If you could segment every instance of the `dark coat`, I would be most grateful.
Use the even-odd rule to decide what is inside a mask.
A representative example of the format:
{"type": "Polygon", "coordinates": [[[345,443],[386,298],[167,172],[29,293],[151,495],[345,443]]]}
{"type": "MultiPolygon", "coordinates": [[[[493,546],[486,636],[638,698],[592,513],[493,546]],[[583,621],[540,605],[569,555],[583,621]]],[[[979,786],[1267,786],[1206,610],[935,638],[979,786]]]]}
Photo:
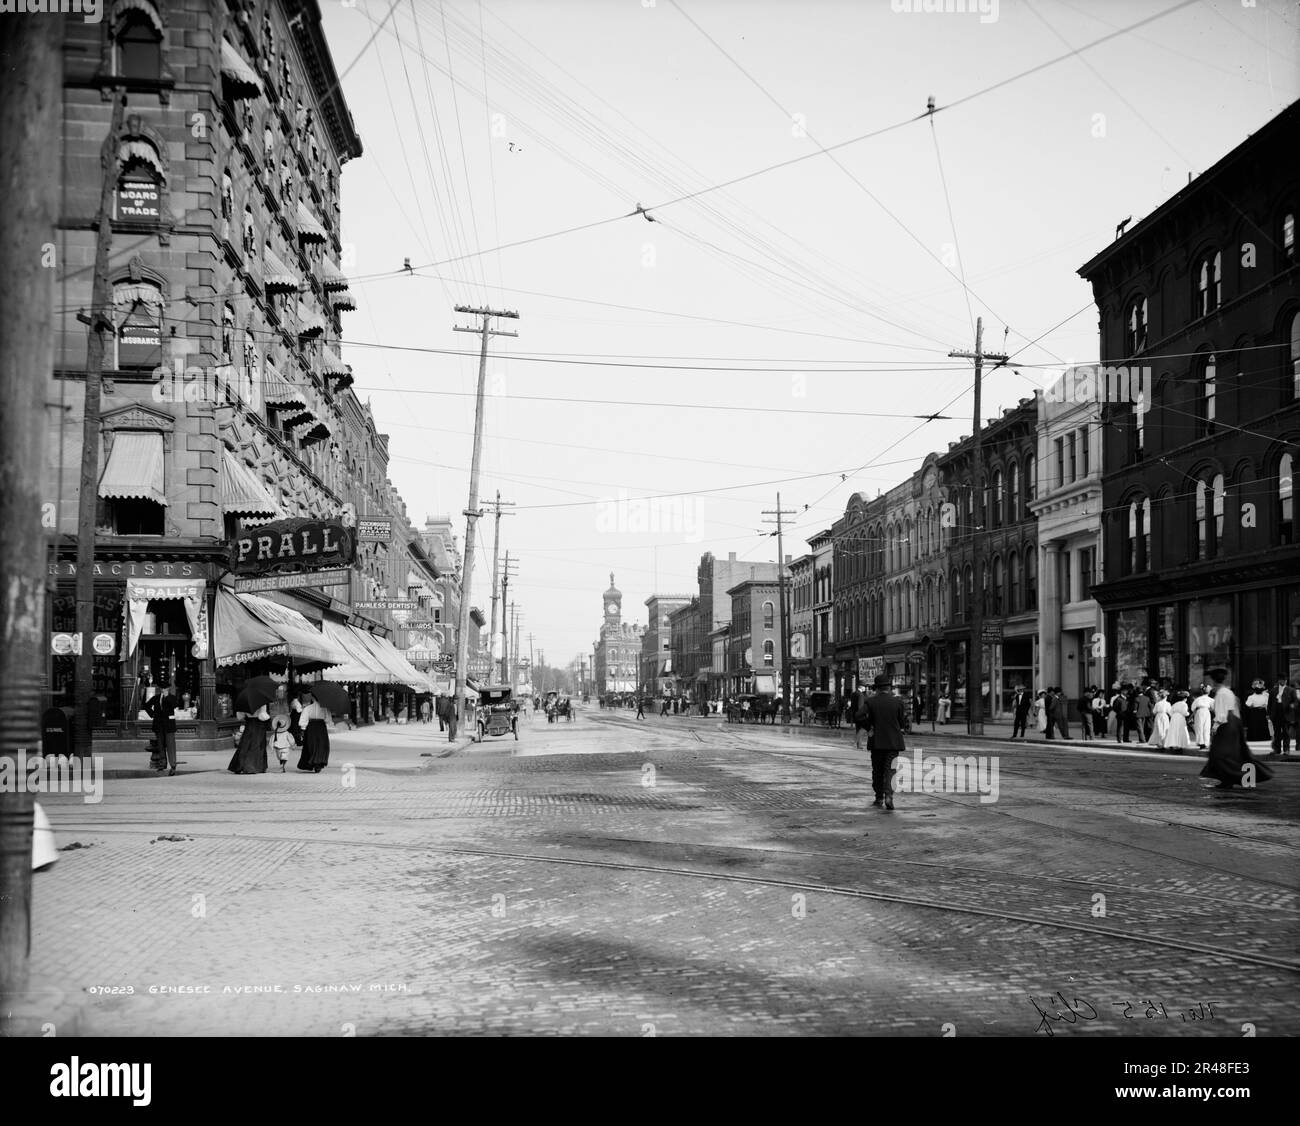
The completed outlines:
{"type": "Polygon", "coordinates": [[[1295,724],[1297,720],[1297,714],[1300,709],[1300,696],[1295,689],[1288,686],[1282,689],[1280,701],[1278,697],[1278,691],[1275,687],[1269,691],[1268,717],[1275,724],[1295,724]]]}
{"type": "Polygon", "coordinates": [[[1018,692],[1013,699],[1015,719],[1019,721],[1026,721],[1032,704],[1032,698],[1029,692],[1018,692]]]}
{"type": "Polygon", "coordinates": [[[1054,693],[1048,692],[1045,697],[1044,704],[1047,717],[1049,721],[1054,722],[1059,718],[1061,713],[1060,700],[1054,693]]]}
{"type": "Polygon", "coordinates": [[[164,690],[145,703],[145,709],[152,719],[152,729],[156,734],[173,733],[177,730],[174,714],[179,704],[179,699],[174,695],[164,690]]]}
{"type": "Polygon", "coordinates": [[[882,689],[867,697],[864,706],[864,721],[869,734],[869,748],[874,751],[905,751],[904,733],[910,729],[905,700],[882,689]]]}

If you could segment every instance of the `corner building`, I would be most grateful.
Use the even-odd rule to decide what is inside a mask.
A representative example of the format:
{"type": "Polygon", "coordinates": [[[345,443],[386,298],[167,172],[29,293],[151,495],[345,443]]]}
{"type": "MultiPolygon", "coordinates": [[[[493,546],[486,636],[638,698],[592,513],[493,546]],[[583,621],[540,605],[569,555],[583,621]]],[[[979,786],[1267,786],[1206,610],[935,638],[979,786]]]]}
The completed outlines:
{"type": "Polygon", "coordinates": [[[1150,401],[1107,401],[1102,408],[1103,580],[1092,589],[1105,614],[1107,679],[1122,682],[1151,677],[1182,687],[1198,686],[1212,667],[1226,667],[1239,693],[1255,678],[1300,677],[1300,558],[1294,513],[1293,472],[1300,439],[1300,269],[1297,265],[1296,217],[1300,204],[1300,106],[1289,107],[1078,270],[1091,285],[1098,308],[1102,363],[1137,370],[1151,390],[1150,401]]]}

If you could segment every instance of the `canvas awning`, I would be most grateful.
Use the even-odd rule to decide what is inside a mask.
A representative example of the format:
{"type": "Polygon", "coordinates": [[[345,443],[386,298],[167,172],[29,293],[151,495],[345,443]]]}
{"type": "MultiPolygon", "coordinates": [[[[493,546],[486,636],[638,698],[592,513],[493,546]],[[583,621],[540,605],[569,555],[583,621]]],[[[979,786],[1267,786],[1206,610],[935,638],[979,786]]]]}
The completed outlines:
{"type": "Polygon", "coordinates": [[[328,238],[328,234],[324,227],[305,204],[299,199],[297,210],[298,238],[305,242],[325,242],[328,238]]]}
{"type": "Polygon", "coordinates": [[[230,450],[223,447],[223,466],[220,484],[219,500],[224,515],[277,518],[282,515],[278,505],[252,470],[230,450]]]}
{"type": "Polygon", "coordinates": [[[390,684],[395,682],[395,675],[380,663],[371,653],[368,646],[356,635],[360,632],[351,626],[324,621],[322,625],[324,634],[348,655],[348,662],[327,670],[321,676],[330,682],[368,684],[390,684]]]}
{"type": "Polygon", "coordinates": [[[336,351],[331,347],[327,345],[322,348],[322,358],[320,366],[320,373],[327,377],[337,377],[350,374],[351,367],[343,362],[336,351]]]}
{"type": "Polygon", "coordinates": [[[282,410],[293,408],[305,409],[307,405],[306,393],[303,389],[292,384],[277,372],[271,365],[267,364],[265,380],[264,400],[267,406],[282,410]]]}
{"type": "Polygon", "coordinates": [[[298,333],[299,338],[320,335],[325,331],[326,325],[322,315],[300,300],[297,307],[297,312],[299,324],[298,333]]]}
{"type": "Polygon", "coordinates": [[[233,45],[223,39],[221,46],[221,73],[228,93],[235,99],[257,97],[263,92],[262,84],[256,73],[233,45]]]}
{"type": "Polygon", "coordinates": [[[396,682],[406,684],[418,691],[430,691],[430,683],[427,677],[410,665],[392,643],[386,639],[358,630],[358,634],[369,647],[373,656],[394,674],[396,682]]]}
{"type": "Polygon", "coordinates": [[[317,416],[312,418],[310,427],[299,436],[299,441],[305,445],[309,445],[332,437],[332,431],[327,422],[317,416]]]}
{"type": "Polygon", "coordinates": [[[322,265],[322,283],[326,291],[346,290],[348,286],[348,280],[339,267],[326,257],[322,265]]]}
{"type": "Polygon", "coordinates": [[[355,310],[356,304],[352,295],[345,290],[334,293],[331,299],[335,309],[342,309],[355,310]]]}
{"type": "Polygon", "coordinates": [[[219,665],[243,663],[265,657],[282,655],[292,660],[295,666],[302,668],[334,666],[346,663],[347,655],[314,627],[300,612],[257,595],[233,593],[219,587],[217,606],[217,659],[219,665]]]}
{"type": "Polygon", "coordinates": [[[98,496],[102,498],[145,499],[166,507],[167,503],[164,486],[164,454],[162,433],[120,432],[116,436],[104,471],[99,483],[98,496]]]}
{"type": "Polygon", "coordinates": [[[300,279],[288,269],[268,245],[264,249],[263,275],[264,283],[268,291],[273,290],[289,291],[300,289],[300,279]]]}
{"type": "Polygon", "coordinates": [[[152,169],[161,181],[165,178],[163,165],[158,152],[151,144],[142,140],[125,140],[120,143],[118,153],[119,164],[124,168],[130,163],[135,162],[143,163],[152,169]]]}

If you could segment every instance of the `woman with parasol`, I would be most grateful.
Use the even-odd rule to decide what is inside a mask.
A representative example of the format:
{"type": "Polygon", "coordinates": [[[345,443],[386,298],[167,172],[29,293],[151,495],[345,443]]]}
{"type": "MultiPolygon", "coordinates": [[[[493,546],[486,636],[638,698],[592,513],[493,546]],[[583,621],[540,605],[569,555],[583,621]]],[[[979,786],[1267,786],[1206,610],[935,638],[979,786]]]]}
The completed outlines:
{"type": "Polygon", "coordinates": [[[267,746],[271,724],[268,706],[275,701],[278,686],[270,677],[260,676],[249,679],[233,704],[235,712],[244,717],[244,726],[236,749],[228,768],[229,772],[240,774],[265,773],[268,765],[267,746]]]}
{"type": "Polygon", "coordinates": [[[328,764],[330,749],[328,727],[333,722],[332,713],[347,714],[350,709],[350,700],[346,692],[337,685],[327,682],[321,682],[312,686],[306,695],[307,702],[303,710],[301,719],[305,731],[302,752],[297,770],[318,773],[328,764]]]}

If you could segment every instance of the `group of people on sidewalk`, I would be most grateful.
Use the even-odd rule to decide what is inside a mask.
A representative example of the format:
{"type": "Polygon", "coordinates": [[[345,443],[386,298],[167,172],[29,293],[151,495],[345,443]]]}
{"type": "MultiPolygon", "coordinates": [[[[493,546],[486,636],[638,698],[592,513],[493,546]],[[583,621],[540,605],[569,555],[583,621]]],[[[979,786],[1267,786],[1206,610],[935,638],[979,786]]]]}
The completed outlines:
{"type": "Polygon", "coordinates": [[[278,761],[284,773],[293,745],[301,748],[297,771],[320,773],[328,763],[330,748],[328,729],[333,722],[331,713],[313,698],[311,691],[302,691],[294,701],[288,701],[287,687],[280,685],[274,701],[243,717],[243,724],[237,732],[235,752],[228,767],[229,772],[237,774],[265,773],[272,758],[278,761]]]}

